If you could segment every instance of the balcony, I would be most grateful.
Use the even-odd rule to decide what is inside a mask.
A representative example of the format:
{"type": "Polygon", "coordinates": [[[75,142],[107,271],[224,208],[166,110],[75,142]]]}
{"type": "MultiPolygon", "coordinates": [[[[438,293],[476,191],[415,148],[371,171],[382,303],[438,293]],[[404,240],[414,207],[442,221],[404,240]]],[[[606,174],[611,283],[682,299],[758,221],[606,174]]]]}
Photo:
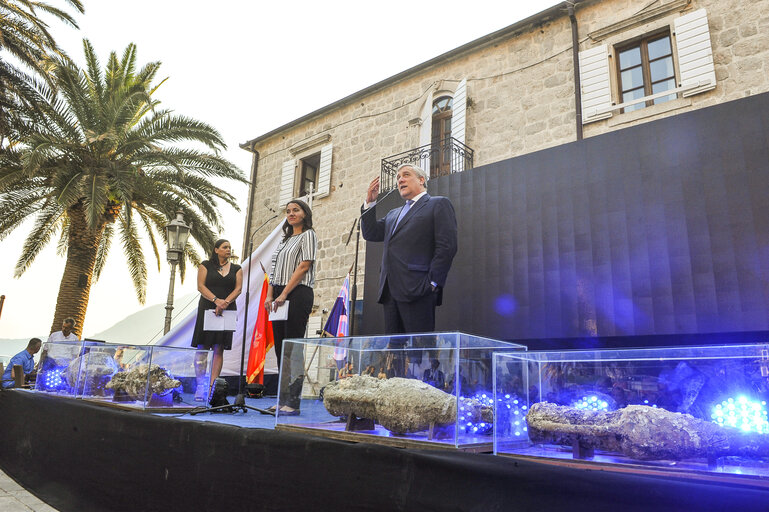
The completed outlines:
{"type": "Polygon", "coordinates": [[[419,147],[382,159],[381,166],[380,193],[385,193],[396,187],[396,172],[400,166],[407,163],[416,165],[429,172],[430,179],[441,176],[464,171],[473,167],[473,150],[461,142],[451,137],[436,142],[419,147]]]}

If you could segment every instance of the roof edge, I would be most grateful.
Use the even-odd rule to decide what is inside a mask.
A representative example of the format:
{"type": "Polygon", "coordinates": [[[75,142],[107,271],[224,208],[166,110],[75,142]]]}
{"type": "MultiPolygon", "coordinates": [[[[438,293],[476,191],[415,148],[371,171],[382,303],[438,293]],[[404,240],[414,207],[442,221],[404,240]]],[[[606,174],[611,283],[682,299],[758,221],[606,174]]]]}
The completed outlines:
{"type": "Polygon", "coordinates": [[[241,149],[252,151],[255,145],[281,132],[353,102],[360,98],[403,80],[418,72],[443,63],[448,59],[454,59],[464,54],[492,44],[497,41],[521,31],[531,25],[568,15],[566,10],[569,4],[588,3],[584,0],[575,0],[572,2],[564,1],[520,21],[467,43],[374,84],[294,120],[266,133],[239,145],[241,149]]]}

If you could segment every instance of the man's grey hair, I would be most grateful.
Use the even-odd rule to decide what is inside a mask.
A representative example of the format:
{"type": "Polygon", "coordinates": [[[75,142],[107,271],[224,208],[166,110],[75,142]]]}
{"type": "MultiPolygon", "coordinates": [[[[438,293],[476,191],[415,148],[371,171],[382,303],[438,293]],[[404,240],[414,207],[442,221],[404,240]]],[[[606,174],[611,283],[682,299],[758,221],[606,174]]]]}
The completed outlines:
{"type": "Polygon", "coordinates": [[[412,168],[418,177],[424,178],[424,188],[427,189],[427,183],[429,178],[424,170],[420,167],[416,165],[409,163],[405,163],[400,165],[397,169],[395,174],[397,175],[402,168],[408,167],[412,168]]]}
{"type": "Polygon", "coordinates": [[[76,321],[72,318],[65,318],[63,321],[63,323],[69,324],[73,326],[71,327],[75,327],[76,325],[76,321]]]}

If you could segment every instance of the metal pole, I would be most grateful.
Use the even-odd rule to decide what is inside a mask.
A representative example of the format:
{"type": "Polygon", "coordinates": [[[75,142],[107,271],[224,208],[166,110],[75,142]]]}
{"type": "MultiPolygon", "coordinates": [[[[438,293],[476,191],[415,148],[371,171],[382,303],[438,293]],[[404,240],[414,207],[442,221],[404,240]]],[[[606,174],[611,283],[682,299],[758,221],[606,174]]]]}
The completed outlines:
{"type": "Polygon", "coordinates": [[[2,314],[3,305],[5,300],[5,295],[0,295],[0,317],[2,314]]]}
{"type": "Polygon", "coordinates": [[[351,310],[348,315],[350,330],[349,335],[354,337],[356,324],[355,320],[357,299],[357,281],[359,249],[360,231],[360,216],[356,221],[355,225],[356,227],[356,238],[355,255],[353,267],[353,281],[351,289],[351,310]]]}
{"type": "Polygon", "coordinates": [[[246,291],[244,309],[243,334],[241,348],[240,371],[238,381],[238,392],[233,406],[241,406],[245,405],[244,381],[247,377],[245,374],[245,355],[246,335],[250,297],[251,268],[253,267],[253,260],[251,259],[253,255],[253,236],[249,240],[249,246],[248,250],[249,264],[246,280],[246,291]]]}
{"type": "Polygon", "coordinates": [[[583,139],[582,113],[581,84],[579,64],[579,44],[577,20],[575,13],[575,7],[576,1],[568,3],[567,7],[569,17],[571,22],[572,36],[572,45],[575,91],[576,133],[576,139],[579,141],[583,139]]]}
{"type": "Polygon", "coordinates": [[[165,307],[166,311],[165,320],[164,331],[164,335],[170,331],[171,325],[171,320],[173,308],[174,289],[175,279],[175,274],[177,262],[175,260],[170,262],[171,266],[170,278],[168,295],[167,302],[165,307]]]}

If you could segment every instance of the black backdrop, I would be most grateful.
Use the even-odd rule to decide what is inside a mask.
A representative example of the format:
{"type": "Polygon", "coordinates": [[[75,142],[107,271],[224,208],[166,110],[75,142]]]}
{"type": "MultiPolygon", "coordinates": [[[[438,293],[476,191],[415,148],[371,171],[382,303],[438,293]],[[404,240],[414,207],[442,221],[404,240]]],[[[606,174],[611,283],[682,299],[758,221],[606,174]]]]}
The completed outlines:
{"type": "MultiPolygon", "coordinates": [[[[502,339],[525,341],[533,348],[581,346],[766,341],[769,311],[769,94],[762,94],[589,138],[429,181],[429,193],[449,197],[455,206],[459,227],[459,250],[447,282],[443,306],[438,309],[437,331],[457,330],[502,339]]],[[[367,245],[362,334],[382,333],[382,311],[375,298],[382,246],[372,242],[367,245]]],[[[395,193],[379,206],[378,216],[403,202],[395,193]]]]}

